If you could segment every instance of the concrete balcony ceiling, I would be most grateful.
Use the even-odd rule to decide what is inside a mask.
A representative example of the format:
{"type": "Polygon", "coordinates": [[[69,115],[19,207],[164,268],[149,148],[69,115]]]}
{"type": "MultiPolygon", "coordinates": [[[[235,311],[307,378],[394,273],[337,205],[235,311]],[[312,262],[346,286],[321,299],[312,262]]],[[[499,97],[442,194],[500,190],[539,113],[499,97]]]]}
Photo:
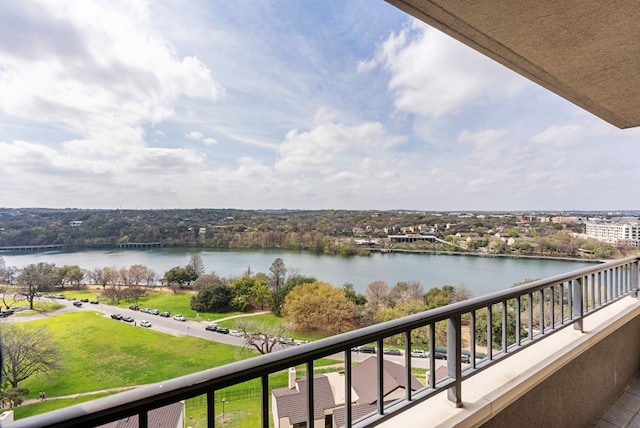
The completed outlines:
{"type": "Polygon", "coordinates": [[[457,0],[386,0],[391,4],[462,42],[606,121],[620,128],[640,126],[640,2],[632,1],[534,0],[491,0],[479,1],[457,0]]]}

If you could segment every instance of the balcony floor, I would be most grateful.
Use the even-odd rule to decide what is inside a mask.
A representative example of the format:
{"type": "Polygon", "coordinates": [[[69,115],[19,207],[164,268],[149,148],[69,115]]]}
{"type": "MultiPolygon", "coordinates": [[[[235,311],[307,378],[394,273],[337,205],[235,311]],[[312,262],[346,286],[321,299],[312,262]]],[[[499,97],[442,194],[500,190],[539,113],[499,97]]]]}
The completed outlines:
{"type": "Polygon", "coordinates": [[[640,376],[634,379],[631,384],[627,387],[623,393],[594,426],[597,428],[627,428],[636,427],[640,428],[640,376]]]}

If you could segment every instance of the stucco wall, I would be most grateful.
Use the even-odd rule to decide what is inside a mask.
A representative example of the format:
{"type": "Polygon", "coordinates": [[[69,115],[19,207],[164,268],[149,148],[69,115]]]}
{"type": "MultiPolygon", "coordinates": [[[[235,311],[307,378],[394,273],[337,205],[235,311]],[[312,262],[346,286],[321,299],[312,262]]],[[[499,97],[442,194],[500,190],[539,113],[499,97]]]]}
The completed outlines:
{"type": "Polygon", "coordinates": [[[536,427],[591,427],[606,411],[631,381],[640,371],[640,316],[637,316],[577,357],[487,422],[482,426],[487,428],[536,427]]]}

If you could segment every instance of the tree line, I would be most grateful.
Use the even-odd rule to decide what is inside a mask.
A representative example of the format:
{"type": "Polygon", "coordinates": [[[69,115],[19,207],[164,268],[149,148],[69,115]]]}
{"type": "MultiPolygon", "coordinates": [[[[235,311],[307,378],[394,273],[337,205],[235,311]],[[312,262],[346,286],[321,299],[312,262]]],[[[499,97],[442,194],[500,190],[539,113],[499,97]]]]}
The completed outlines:
{"type": "MultiPolygon", "coordinates": [[[[156,210],[0,209],[0,247],[32,245],[63,245],[69,248],[116,248],[123,243],[154,242],[166,247],[269,249],[275,248],[311,251],[317,253],[346,255],[368,254],[368,250],[356,241],[377,239],[389,248],[547,256],[612,258],[635,251],[623,243],[615,245],[588,239],[580,238],[576,235],[584,231],[584,223],[559,223],[530,221],[531,215],[495,212],[464,215],[453,213],[406,211],[302,210],[246,210],[224,209],[156,210]],[[442,240],[407,243],[392,242],[387,236],[395,234],[430,234],[442,240]]],[[[534,213],[539,216],[552,214],[534,213]]]]}

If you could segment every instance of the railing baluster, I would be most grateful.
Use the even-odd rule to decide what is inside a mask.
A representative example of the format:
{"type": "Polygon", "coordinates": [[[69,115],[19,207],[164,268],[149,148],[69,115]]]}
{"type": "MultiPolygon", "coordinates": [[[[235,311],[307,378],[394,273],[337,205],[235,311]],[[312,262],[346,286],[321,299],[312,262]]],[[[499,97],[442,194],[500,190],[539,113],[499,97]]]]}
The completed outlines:
{"type": "Polygon", "coordinates": [[[215,428],[215,391],[211,390],[206,393],[206,400],[207,422],[207,428],[215,428]]]}
{"type": "Polygon", "coordinates": [[[447,391],[448,400],[456,407],[462,407],[461,386],[461,318],[458,314],[447,319],[447,359],[448,377],[455,380],[453,385],[447,391]]]}
{"type": "Polygon", "coordinates": [[[562,282],[559,286],[559,316],[560,318],[559,322],[560,324],[564,324],[565,320],[564,316],[565,296],[565,282],[562,282]]]}
{"type": "Polygon", "coordinates": [[[429,360],[430,380],[431,388],[435,388],[436,382],[436,378],[435,373],[436,369],[435,364],[435,323],[431,323],[429,327],[429,360]]]}
{"type": "Polygon", "coordinates": [[[492,334],[493,328],[492,309],[492,305],[487,306],[487,330],[486,334],[487,340],[487,357],[489,361],[493,360],[493,339],[492,334]]]}
{"type": "Polygon", "coordinates": [[[384,369],[383,346],[382,339],[378,339],[377,344],[377,348],[378,356],[376,360],[377,364],[377,410],[379,415],[384,415],[384,375],[383,377],[384,369]]]}
{"type": "Polygon", "coordinates": [[[590,306],[593,310],[596,306],[595,285],[595,274],[591,274],[593,275],[589,275],[590,279],[590,294],[591,304],[590,306]]]}
{"type": "Polygon", "coordinates": [[[531,293],[528,293],[528,329],[529,341],[533,341],[533,293],[529,292],[531,293]]]}
{"type": "Polygon", "coordinates": [[[148,428],[148,413],[146,409],[141,411],[138,414],[138,427],[141,428],[148,428]]]}
{"type": "Polygon", "coordinates": [[[545,304],[544,289],[539,290],[539,330],[541,335],[544,335],[545,331],[545,315],[544,317],[545,304]]]}
{"type": "Polygon", "coordinates": [[[557,288],[553,284],[550,288],[550,325],[551,329],[555,329],[555,289],[557,288]]]}
{"type": "Polygon", "coordinates": [[[502,315],[501,330],[502,336],[501,338],[502,352],[505,353],[507,352],[507,302],[503,300],[502,305],[502,315]]]}
{"type": "Polygon", "coordinates": [[[477,329],[476,322],[476,312],[474,309],[471,313],[471,320],[470,343],[470,352],[471,366],[474,370],[476,367],[476,327],[477,329]]]}
{"type": "Polygon", "coordinates": [[[516,310],[515,317],[516,324],[515,329],[516,329],[515,334],[515,343],[516,347],[520,347],[521,343],[521,336],[520,332],[521,328],[521,298],[519,295],[515,300],[515,312],[516,310]]]}
{"type": "MultiPolygon", "coordinates": [[[[351,351],[352,350],[348,349],[344,351],[345,357],[345,427],[351,427],[353,423],[352,406],[352,400],[353,402],[352,393],[352,356],[351,351]]],[[[410,388],[405,388],[408,389],[410,392],[410,388]]]]}
{"type": "Polygon", "coordinates": [[[582,278],[577,278],[572,281],[573,295],[573,305],[572,312],[577,318],[574,324],[574,329],[579,330],[583,333],[583,318],[582,320],[583,313],[582,282],[582,278]]]}
{"type": "MultiPolygon", "coordinates": [[[[411,371],[411,357],[410,353],[411,335],[411,331],[404,331],[405,351],[404,357],[405,367],[405,379],[406,385],[411,385],[412,376],[411,371]]],[[[407,401],[412,401],[412,389],[408,386],[405,390],[405,397],[407,401]]]]}
{"type": "Polygon", "coordinates": [[[306,375],[307,385],[307,428],[313,428],[314,426],[315,411],[314,406],[314,384],[313,380],[314,376],[314,364],[313,360],[306,363],[306,367],[307,371],[306,375]]]}
{"type": "Polygon", "coordinates": [[[264,374],[261,378],[261,424],[263,428],[269,428],[269,381],[268,374],[264,374]]]}

